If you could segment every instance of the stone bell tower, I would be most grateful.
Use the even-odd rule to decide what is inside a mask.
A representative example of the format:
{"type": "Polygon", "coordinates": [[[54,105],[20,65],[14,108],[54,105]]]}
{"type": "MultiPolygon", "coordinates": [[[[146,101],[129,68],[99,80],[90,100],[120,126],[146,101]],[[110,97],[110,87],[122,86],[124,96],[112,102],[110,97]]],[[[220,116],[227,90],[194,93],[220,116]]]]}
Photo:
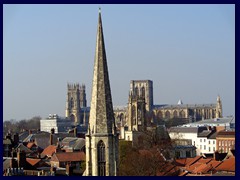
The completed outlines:
{"type": "Polygon", "coordinates": [[[65,116],[70,118],[75,124],[79,124],[80,122],[80,88],[79,84],[68,84],[67,87],[67,94],[66,107],[65,116]]]}
{"type": "Polygon", "coordinates": [[[134,81],[131,82],[128,104],[128,124],[128,130],[131,131],[145,131],[147,126],[146,115],[146,107],[145,96],[145,92],[144,88],[140,88],[136,86],[135,85],[134,81]],[[132,88],[133,87],[135,88],[132,88]]]}
{"type": "Polygon", "coordinates": [[[95,57],[93,78],[92,85],[92,92],[90,112],[89,123],[88,131],[86,135],[86,170],[84,175],[89,176],[116,176],[118,173],[118,135],[116,129],[113,110],[112,100],[109,79],[108,71],[106,54],[104,42],[103,29],[102,27],[101,12],[99,8],[99,13],[97,33],[96,48],[95,57]]]}

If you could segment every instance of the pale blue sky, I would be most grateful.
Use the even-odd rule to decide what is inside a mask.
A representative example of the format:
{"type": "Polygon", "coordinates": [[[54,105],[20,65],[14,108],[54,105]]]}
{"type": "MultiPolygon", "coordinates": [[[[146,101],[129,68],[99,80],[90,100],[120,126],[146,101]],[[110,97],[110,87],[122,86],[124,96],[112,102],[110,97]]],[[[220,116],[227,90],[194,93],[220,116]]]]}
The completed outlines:
{"type": "Polygon", "coordinates": [[[154,94],[154,104],[176,104],[181,98],[184,104],[207,103],[215,103],[218,94],[222,97],[224,116],[235,114],[235,5],[158,5],[3,5],[3,93],[4,97],[3,112],[3,120],[31,118],[36,115],[47,117],[50,112],[65,116],[65,105],[67,89],[67,82],[77,82],[86,84],[88,105],[90,105],[91,90],[97,26],[98,14],[98,6],[102,7],[102,19],[113,103],[115,105],[127,105],[130,80],[148,79],[153,80],[154,94]]]}

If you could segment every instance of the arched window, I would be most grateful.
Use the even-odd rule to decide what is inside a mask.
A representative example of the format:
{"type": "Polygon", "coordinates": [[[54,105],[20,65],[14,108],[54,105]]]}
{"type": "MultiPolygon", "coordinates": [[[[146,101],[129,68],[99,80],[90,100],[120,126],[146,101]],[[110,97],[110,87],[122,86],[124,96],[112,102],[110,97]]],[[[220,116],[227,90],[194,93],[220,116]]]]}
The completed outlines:
{"type": "Polygon", "coordinates": [[[70,117],[71,121],[74,122],[75,122],[75,118],[74,114],[71,114],[70,117]]]}
{"type": "Polygon", "coordinates": [[[74,102],[73,98],[71,98],[70,103],[70,108],[73,108],[74,106],[74,102]]]}
{"type": "Polygon", "coordinates": [[[180,113],[180,117],[183,118],[185,118],[185,112],[182,110],[180,113]]]}
{"type": "Polygon", "coordinates": [[[142,97],[145,97],[145,88],[143,86],[141,89],[141,93],[142,97]]]}
{"type": "Polygon", "coordinates": [[[135,86],[135,96],[138,96],[139,93],[137,92],[139,91],[137,86],[136,88],[135,86]]]}
{"type": "Polygon", "coordinates": [[[103,141],[102,140],[100,141],[99,142],[97,146],[98,158],[98,176],[105,176],[106,174],[106,167],[105,152],[105,145],[103,141]]]}
{"type": "Polygon", "coordinates": [[[163,115],[161,111],[160,110],[157,114],[157,117],[160,119],[164,118],[163,117],[163,115]]]}
{"type": "Polygon", "coordinates": [[[136,109],[134,105],[132,107],[132,121],[133,125],[136,125],[136,109]]]}
{"type": "Polygon", "coordinates": [[[177,118],[178,117],[177,112],[175,109],[173,113],[174,118],[177,118]]]}
{"type": "Polygon", "coordinates": [[[170,112],[168,111],[166,111],[165,116],[165,118],[170,119],[170,112]]]}

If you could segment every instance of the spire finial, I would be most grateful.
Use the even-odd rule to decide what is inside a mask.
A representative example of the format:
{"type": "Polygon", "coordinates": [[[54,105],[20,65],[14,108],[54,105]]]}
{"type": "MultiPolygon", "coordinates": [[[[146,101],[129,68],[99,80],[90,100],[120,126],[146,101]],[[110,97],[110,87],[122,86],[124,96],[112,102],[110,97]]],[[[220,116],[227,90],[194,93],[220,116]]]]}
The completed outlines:
{"type": "Polygon", "coordinates": [[[101,7],[99,7],[99,13],[101,13],[101,7]]]}

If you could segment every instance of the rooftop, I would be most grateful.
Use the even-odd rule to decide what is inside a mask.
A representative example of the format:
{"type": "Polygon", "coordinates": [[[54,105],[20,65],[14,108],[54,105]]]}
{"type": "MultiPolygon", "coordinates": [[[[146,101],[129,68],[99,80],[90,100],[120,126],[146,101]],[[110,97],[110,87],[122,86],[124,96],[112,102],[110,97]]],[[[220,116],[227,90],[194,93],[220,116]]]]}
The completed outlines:
{"type": "Polygon", "coordinates": [[[225,125],[236,122],[232,120],[235,118],[233,117],[223,117],[225,118],[221,118],[207,119],[191,123],[185,124],[183,126],[193,127],[200,126],[205,126],[212,125],[217,126],[221,124],[227,124],[225,125]]]}

